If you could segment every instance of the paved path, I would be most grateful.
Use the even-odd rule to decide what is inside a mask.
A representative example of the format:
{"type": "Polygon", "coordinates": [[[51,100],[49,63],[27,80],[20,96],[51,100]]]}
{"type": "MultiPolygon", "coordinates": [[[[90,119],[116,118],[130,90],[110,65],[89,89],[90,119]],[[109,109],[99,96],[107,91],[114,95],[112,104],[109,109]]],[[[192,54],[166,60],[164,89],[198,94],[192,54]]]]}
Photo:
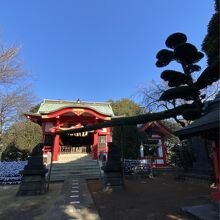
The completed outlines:
{"type": "Polygon", "coordinates": [[[100,220],[100,218],[95,206],[93,200],[87,187],[87,185],[85,179],[82,179],[74,177],[68,177],[64,182],[60,195],[57,198],[57,200],[54,205],[50,212],[48,217],[47,220],[100,220]]]}

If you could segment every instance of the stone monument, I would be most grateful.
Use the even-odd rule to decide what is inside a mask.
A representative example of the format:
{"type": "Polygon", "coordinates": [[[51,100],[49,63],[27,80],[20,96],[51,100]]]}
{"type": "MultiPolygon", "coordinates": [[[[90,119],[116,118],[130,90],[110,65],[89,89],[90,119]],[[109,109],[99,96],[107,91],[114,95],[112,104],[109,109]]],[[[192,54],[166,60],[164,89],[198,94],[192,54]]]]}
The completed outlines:
{"type": "Polygon", "coordinates": [[[28,163],[24,168],[22,172],[23,175],[21,184],[17,193],[17,196],[32,195],[38,195],[46,193],[46,184],[45,175],[48,171],[43,163],[43,154],[42,150],[44,144],[40,143],[39,144],[35,146],[30,155],[28,159],[28,163]]]}
{"type": "Polygon", "coordinates": [[[121,154],[117,146],[116,146],[112,143],[110,143],[109,146],[108,157],[107,161],[103,167],[102,168],[104,172],[104,179],[105,187],[108,188],[109,188],[114,191],[120,190],[124,188],[124,183],[123,166],[122,161],[121,154]]]}

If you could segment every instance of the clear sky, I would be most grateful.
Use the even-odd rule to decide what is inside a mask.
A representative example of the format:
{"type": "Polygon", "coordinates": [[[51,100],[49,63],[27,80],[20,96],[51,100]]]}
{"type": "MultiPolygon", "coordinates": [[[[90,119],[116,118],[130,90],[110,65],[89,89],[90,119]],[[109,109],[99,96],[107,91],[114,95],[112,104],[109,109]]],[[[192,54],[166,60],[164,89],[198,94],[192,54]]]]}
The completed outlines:
{"type": "MultiPolygon", "coordinates": [[[[0,27],[0,38],[9,44],[15,44],[21,47],[20,56],[23,62],[24,69],[34,75],[34,91],[39,100],[46,98],[51,99],[63,99],[74,100],[79,99],[89,101],[105,101],[109,99],[117,100],[125,97],[131,99],[141,85],[146,81],[159,79],[161,70],[155,66],[155,56],[158,51],[165,47],[164,42],[167,36],[175,32],[183,32],[187,34],[189,42],[194,43],[200,50],[202,41],[207,32],[207,25],[214,11],[214,1],[210,0],[96,0],[1,0],[0,27]]],[[[202,66],[207,65],[203,60],[202,66]]]]}

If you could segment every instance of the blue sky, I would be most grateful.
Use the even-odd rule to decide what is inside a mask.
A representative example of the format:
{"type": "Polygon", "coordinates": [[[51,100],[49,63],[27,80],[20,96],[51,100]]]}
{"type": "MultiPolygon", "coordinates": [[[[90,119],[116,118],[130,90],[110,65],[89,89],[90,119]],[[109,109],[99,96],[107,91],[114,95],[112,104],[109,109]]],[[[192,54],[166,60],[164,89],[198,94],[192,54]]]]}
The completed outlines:
{"type": "MultiPolygon", "coordinates": [[[[189,42],[194,43],[200,50],[202,41],[207,32],[207,25],[214,11],[214,0],[171,0],[167,1],[163,0],[41,0],[2,0],[0,18],[0,40],[4,39],[7,44],[15,44],[21,47],[20,57],[23,62],[24,69],[33,75],[33,83],[35,95],[41,100],[45,98],[52,99],[63,99],[74,100],[79,99],[89,101],[105,101],[109,99],[117,100],[123,98],[134,98],[139,86],[150,80],[159,80],[161,70],[155,66],[155,56],[158,51],[165,47],[164,42],[167,36],[175,32],[183,32],[187,34],[189,42]]],[[[205,67],[205,60],[200,64],[205,67]]]]}

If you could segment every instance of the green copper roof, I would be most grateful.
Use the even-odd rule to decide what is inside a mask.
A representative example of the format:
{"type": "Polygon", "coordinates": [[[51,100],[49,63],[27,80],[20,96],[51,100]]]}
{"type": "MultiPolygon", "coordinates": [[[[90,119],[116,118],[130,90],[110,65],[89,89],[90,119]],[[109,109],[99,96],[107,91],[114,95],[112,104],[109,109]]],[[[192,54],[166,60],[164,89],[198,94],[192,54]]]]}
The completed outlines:
{"type": "Polygon", "coordinates": [[[110,116],[114,116],[113,110],[112,109],[110,103],[106,102],[93,102],[75,101],[57,100],[49,100],[45,99],[41,104],[39,109],[37,113],[40,114],[45,114],[67,107],[85,107],[93,109],[98,112],[102,114],[110,116]]]}

